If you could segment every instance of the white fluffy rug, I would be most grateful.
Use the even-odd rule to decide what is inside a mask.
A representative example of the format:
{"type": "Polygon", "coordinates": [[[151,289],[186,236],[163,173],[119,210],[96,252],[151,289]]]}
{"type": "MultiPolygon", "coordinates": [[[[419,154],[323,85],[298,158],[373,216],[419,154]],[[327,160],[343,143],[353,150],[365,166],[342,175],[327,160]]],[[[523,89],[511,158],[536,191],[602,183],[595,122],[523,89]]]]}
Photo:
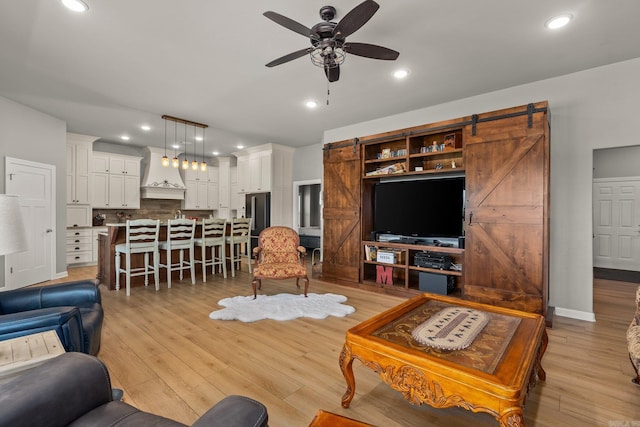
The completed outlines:
{"type": "Polygon", "coordinates": [[[223,320],[239,320],[243,322],[253,322],[258,320],[269,319],[282,321],[294,319],[300,317],[307,317],[317,319],[323,319],[329,316],[343,317],[354,312],[356,308],[343,304],[348,299],[344,296],[330,293],[324,294],[309,293],[306,299],[303,294],[296,295],[285,293],[269,296],[260,294],[254,301],[253,296],[237,296],[220,300],[218,304],[226,308],[214,311],[208,316],[212,319],[223,320]]]}

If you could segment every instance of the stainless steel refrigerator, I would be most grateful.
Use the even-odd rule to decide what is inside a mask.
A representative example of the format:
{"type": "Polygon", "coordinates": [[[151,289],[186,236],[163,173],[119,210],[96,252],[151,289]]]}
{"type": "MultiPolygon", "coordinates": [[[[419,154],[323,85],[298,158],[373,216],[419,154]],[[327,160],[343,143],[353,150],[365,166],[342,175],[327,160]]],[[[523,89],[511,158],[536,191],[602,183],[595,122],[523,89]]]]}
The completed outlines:
{"type": "Polygon", "coordinates": [[[262,230],[270,226],[270,193],[252,193],[246,194],[245,207],[245,216],[248,218],[252,218],[251,243],[251,252],[257,245],[259,235],[262,230]]]}

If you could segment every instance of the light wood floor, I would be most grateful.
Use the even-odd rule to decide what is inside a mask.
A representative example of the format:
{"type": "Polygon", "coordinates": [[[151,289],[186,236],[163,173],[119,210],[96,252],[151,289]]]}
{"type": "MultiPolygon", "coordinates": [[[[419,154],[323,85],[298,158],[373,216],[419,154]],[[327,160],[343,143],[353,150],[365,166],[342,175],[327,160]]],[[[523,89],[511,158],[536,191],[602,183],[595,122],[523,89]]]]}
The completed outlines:
{"type": "MultiPolygon", "coordinates": [[[[378,378],[372,371],[355,361],[356,393],[349,410],[339,405],[346,386],[337,362],[347,329],[374,315],[403,301],[399,298],[312,280],[309,292],[345,294],[356,309],[355,313],[345,318],[330,318],[323,320],[301,319],[286,322],[264,321],[249,323],[209,320],[208,313],[218,308],[217,301],[225,297],[251,294],[250,277],[246,271],[225,280],[218,277],[203,284],[200,279],[193,287],[188,279],[174,284],[172,289],[134,288],[128,298],[124,293],[102,289],[105,318],[100,357],[108,366],[114,385],[125,389],[125,401],[139,408],[189,424],[225,395],[240,394],[255,398],[267,405],[271,427],[307,426],[318,409],[325,409],[383,427],[406,426],[498,426],[497,422],[486,414],[474,414],[458,408],[442,409],[411,405],[378,378]]],[[[547,382],[539,382],[529,396],[525,410],[526,426],[630,426],[640,422],[640,388],[629,382],[634,373],[627,355],[625,332],[634,312],[635,284],[595,280],[595,324],[556,316],[553,329],[548,330],[550,343],[542,362],[547,374],[547,382]]],[[[293,281],[265,281],[262,293],[297,292],[293,281]]],[[[69,269],[69,280],[95,277],[95,267],[69,269]]]]}

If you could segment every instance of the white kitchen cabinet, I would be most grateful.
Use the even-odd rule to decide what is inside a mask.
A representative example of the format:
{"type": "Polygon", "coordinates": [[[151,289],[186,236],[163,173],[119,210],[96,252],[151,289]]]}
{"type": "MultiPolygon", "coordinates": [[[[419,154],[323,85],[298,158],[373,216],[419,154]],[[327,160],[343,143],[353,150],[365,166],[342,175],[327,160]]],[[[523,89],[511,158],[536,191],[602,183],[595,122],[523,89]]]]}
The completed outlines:
{"type": "Polygon", "coordinates": [[[244,156],[238,156],[237,161],[237,177],[238,191],[241,193],[246,193],[250,192],[250,169],[249,156],[248,155],[244,156]]]}
{"type": "Polygon", "coordinates": [[[100,153],[96,152],[93,156],[93,163],[94,169],[92,190],[92,203],[94,208],[119,209],[140,209],[140,157],[130,156],[108,153],[100,153]]]}
{"type": "Polygon", "coordinates": [[[185,194],[185,198],[182,204],[182,209],[201,210],[214,210],[218,208],[218,203],[219,197],[218,192],[219,188],[218,183],[219,168],[215,166],[208,166],[207,171],[195,170],[189,169],[185,171],[184,177],[186,189],[185,194]]]}
{"type": "Polygon", "coordinates": [[[92,199],[92,205],[97,208],[109,208],[109,173],[97,173],[93,172],[92,199]]]}
{"type": "Polygon", "coordinates": [[[140,183],[139,176],[132,176],[120,174],[109,174],[108,207],[114,209],[120,208],[125,209],[138,209],[140,206],[140,183]]]}
{"type": "Polygon", "coordinates": [[[66,261],[67,265],[85,263],[90,263],[92,260],[92,233],[91,228],[69,228],[66,232],[66,261]]]}
{"type": "Polygon", "coordinates": [[[91,225],[91,215],[92,215],[90,191],[91,185],[91,169],[92,143],[98,138],[96,137],[72,133],[67,133],[66,156],[66,220],[67,226],[74,226],[79,227],[91,225]]]}
{"type": "Polygon", "coordinates": [[[91,205],[85,204],[82,205],[78,204],[69,204],[66,208],[66,227],[79,227],[90,226],[92,222],[92,209],[91,205]]]}
{"type": "Polygon", "coordinates": [[[271,225],[292,225],[292,173],[293,149],[275,144],[265,144],[233,153],[237,158],[237,175],[238,189],[236,193],[233,183],[231,186],[232,210],[234,205],[238,208],[237,215],[242,217],[245,193],[262,193],[267,192],[271,193],[271,225]],[[233,197],[238,193],[237,198],[233,197]]]}
{"type": "Polygon", "coordinates": [[[252,152],[247,155],[242,155],[238,157],[237,168],[239,191],[242,193],[251,193],[270,192],[272,188],[272,169],[273,155],[271,150],[262,150],[264,151],[252,152]]]}
{"type": "Polygon", "coordinates": [[[90,204],[90,198],[89,192],[90,186],[90,172],[91,174],[90,164],[92,148],[92,143],[89,141],[75,141],[71,138],[68,138],[66,149],[66,204],[90,204]]]}
{"type": "Polygon", "coordinates": [[[109,153],[94,152],[92,156],[93,172],[96,173],[109,173],[109,153]]]}

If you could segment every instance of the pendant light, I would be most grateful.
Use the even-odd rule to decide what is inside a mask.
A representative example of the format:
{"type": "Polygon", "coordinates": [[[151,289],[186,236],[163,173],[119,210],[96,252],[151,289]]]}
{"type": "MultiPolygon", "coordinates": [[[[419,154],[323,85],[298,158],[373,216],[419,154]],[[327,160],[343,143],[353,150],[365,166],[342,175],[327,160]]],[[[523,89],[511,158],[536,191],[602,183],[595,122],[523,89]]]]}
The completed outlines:
{"type": "Polygon", "coordinates": [[[177,122],[174,121],[174,145],[173,143],[174,151],[174,156],[172,160],[172,167],[177,169],[178,167],[179,169],[179,160],[177,156],[177,122]]]}
{"type": "Polygon", "coordinates": [[[167,123],[165,118],[164,120],[164,155],[162,159],[161,163],[163,167],[168,167],[170,163],[169,159],[166,152],[167,150],[167,123]]]}
{"type": "Polygon", "coordinates": [[[193,161],[191,162],[191,166],[192,170],[197,171],[198,169],[198,163],[196,159],[196,129],[195,123],[193,128],[194,130],[193,136],[194,135],[193,139],[194,157],[193,161]]]}
{"type": "Polygon", "coordinates": [[[200,166],[201,170],[201,171],[206,172],[207,168],[207,164],[205,160],[205,128],[203,128],[202,134],[203,154],[202,162],[200,166]]]}
{"type": "Polygon", "coordinates": [[[205,150],[204,143],[204,132],[208,125],[191,121],[176,117],[167,115],[163,115],[162,118],[165,122],[165,155],[162,160],[162,165],[168,168],[169,160],[166,154],[167,148],[167,127],[166,120],[174,122],[174,142],[173,146],[174,150],[174,156],[170,164],[175,168],[179,168],[181,164],[183,170],[188,170],[191,163],[191,168],[196,172],[199,168],[203,171],[206,171],[206,163],[204,157],[205,150]],[[184,132],[183,147],[184,159],[180,162],[177,154],[177,150],[179,147],[177,136],[177,123],[182,123],[184,126],[184,132]],[[186,145],[187,137],[187,126],[191,126],[193,126],[193,161],[189,162],[186,145]],[[203,129],[203,134],[202,138],[203,144],[203,158],[200,164],[197,161],[197,149],[196,145],[197,141],[197,128],[199,127],[203,129]]]}
{"type": "Polygon", "coordinates": [[[183,142],[184,150],[185,157],[182,162],[182,168],[183,170],[187,170],[189,167],[189,162],[187,158],[186,141],[186,133],[187,125],[188,124],[184,123],[184,138],[183,142]]]}

